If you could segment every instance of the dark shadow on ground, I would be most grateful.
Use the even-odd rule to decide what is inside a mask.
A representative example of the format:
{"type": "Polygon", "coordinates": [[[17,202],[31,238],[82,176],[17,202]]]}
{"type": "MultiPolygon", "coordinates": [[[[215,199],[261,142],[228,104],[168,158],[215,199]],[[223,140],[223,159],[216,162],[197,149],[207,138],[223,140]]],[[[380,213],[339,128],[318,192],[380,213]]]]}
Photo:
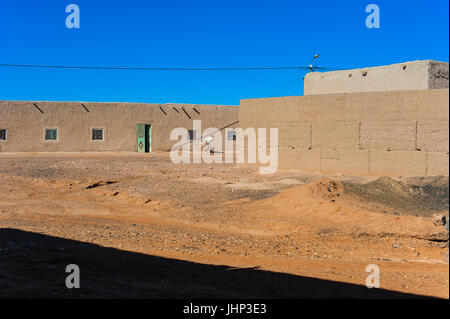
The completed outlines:
{"type": "Polygon", "coordinates": [[[218,266],[171,259],[102,247],[97,245],[54,237],[15,229],[0,229],[0,298],[424,298],[421,296],[406,294],[379,289],[369,289],[363,286],[260,270],[254,268],[238,269],[226,266],[218,266]],[[65,280],[68,275],[65,271],[67,264],[76,264],[80,267],[81,289],[66,289],[65,280]]]}

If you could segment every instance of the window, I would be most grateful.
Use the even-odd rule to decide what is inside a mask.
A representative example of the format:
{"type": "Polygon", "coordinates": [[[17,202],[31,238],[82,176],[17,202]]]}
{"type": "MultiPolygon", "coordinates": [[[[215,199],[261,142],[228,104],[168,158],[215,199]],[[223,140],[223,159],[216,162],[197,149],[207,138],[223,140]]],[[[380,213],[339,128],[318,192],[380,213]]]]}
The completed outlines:
{"type": "Polygon", "coordinates": [[[45,132],[45,140],[54,141],[56,141],[58,138],[58,133],[57,129],[46,129],[45,132]]]}
{"type": "Polygon", "coordinates": [[[0,129],[0,141],[6,141],[7,139],[7,130],[5,129],[0,129]]]}
{"type": "Polygon", "coordinates": [[[92,140],[102,140],[104,139],[103,130],[104,129],[92,129],[92,140]]]}
{"type": "Polygon", "coordinates": [[[189,134],[189,140],[193,140],[196,139],[196,131],[194,130],[188,130],[189,134]]]}
{"type": "Polygon", "coordinates": [[[228,140],[229,140],[232,141],[230,140],[235,141],[236,139],[236,132],[234,131],[228,131],[228,140]]]}

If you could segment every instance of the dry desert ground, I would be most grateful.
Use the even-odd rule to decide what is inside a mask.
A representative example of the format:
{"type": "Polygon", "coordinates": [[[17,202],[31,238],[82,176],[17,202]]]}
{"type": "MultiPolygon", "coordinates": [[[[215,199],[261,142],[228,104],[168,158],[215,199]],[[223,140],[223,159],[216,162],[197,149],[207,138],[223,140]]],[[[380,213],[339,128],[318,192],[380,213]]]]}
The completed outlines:
{"type": "Polygon", "coordinates": [[[271,175],[259,175],[257,167],[234,164],[172,164],[167,153],[138,154],[134,153],[86,153],[42,154],[0,154],[0,297],[8,298],[245,298],[396,298],[449,297],[448,231],[441,225],[433,224],[433,214],[448,214],[448,177],[396,179],[381,177],[324,176],[284,170],[271,175]],[[76,264],[81,268],[81,289],[67,289],[65,285],[67,264],[76,264]],[[366,266],[376,264],[380,270],[380,288],[369,289],[365,286],[366,266]]]}

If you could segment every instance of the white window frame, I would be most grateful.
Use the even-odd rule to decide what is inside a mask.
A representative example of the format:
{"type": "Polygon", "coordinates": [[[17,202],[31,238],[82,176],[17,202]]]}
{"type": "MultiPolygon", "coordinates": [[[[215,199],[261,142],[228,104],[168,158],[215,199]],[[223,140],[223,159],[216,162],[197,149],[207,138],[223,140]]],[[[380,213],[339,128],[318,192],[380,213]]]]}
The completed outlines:
{"type": "Polygon", "coordinates": [[[106,133],[106,129],[103,127],[91,127],[90,134],[90,138],[91,142],[104,142],[106,138],[105,131],[106,133]],[[95,130],[101,130],[102,132],[102,138],[101,140],[95,139],[93,139],[93,131],[95,130]]]}
{"type": "Polygon", "coordinates": [[[6,142],[8,138],[8,129],[4,128],[1,128],[0,130],[5,130],[5,139],[0,139],[0,142],[6,142]]]}
{"type": "Polygon", "coordinates": [[[59,127],[45,127],[44,130],[44,141],[47,143],[55,143],[59,142],[60,138],[59,133],[59,127]],[[56,130],[56,140],[52,140],[46,139],[46,134],[47,130],[56,130]]]}

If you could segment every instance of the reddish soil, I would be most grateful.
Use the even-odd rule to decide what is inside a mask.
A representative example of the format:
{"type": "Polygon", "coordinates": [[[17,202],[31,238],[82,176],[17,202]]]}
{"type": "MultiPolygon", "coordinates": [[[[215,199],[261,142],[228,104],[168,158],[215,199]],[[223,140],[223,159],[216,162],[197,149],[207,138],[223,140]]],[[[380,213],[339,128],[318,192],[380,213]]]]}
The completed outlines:
{"type": "Polygon", "coordinates": [[[259,175],[256,168],[233,164],[171,164],[167,154],[157,153],[150,155],[108,153],[104,154],[21,154],[0,155],[0,297],[141,297],[162,298],[211,297],[322,298],[341,297],[368,298],[449,297],[448,233],[443,226],[435,226],[430,216],[439,210],[410,213],[407,207],[399,212],[346,191],[345,184],[364,185],[376,179],[341,176],[320,176],[290,171],[281,171],[272,175],[259,175]],[[65,288],[65,266],[70,263],[79,264],[81,271],[81,288],[75,291],[65,288]],[[380,267],[380,289],[365,288],[366,266],[373,263],[380,267]]]}

